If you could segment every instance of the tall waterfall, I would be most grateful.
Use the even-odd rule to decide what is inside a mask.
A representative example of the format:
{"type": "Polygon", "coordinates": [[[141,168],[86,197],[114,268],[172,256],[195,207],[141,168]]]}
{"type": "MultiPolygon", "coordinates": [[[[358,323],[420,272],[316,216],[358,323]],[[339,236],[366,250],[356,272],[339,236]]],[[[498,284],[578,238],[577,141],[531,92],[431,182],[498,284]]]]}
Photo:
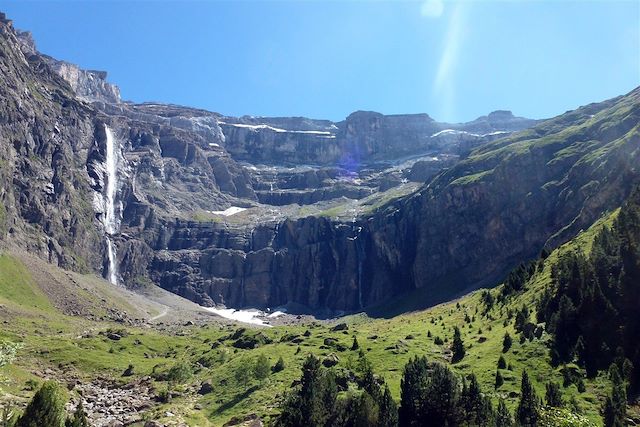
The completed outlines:
{"type": "Polygon", "coordinates": [[[105,163],[106,169],[106,185],[104,197],[104,224],[106,235],[105,235],[108,251],[108,265],[107,278],[114,285],[118,285],[118,271],[116,247],[113,241],[113,237],[119,230],[120,220],[117,206],[118,176],[118,159],[117,142],[111,129],[105,124],[106,142],[106,159],[105,163]]]}

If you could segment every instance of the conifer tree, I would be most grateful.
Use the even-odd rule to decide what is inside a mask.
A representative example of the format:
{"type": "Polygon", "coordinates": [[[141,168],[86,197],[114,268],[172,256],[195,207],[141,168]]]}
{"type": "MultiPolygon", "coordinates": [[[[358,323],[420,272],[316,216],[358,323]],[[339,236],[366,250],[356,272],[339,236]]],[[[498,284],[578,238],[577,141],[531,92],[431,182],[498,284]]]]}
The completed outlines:
{"type": "Polygon", "coordinates": [[[546,392],[545,399],[547,406],[552,407],[561,407],[564,405],[560,388],[559,383],[550,382],[546,384],[546,392]]]}
{"type": "Polygon", "coordinates": [[[253,375],[258,381],[262,382],[269,376],[271,369],[270,364],[268,358],[264,354],[260,354],[256,360],[255,364],[253,367],[253,375]]]}
{"type": "Polygon", "coordinates": [[[504,383],[504,379],[499,370],[496,371],[495,380],[495,388],[496,390],[501,387],[504,383]]]}
{"type": "Polygon", "coordinates": [[[611,395],[607,397],[603,411],[603,419],[605,427],[624,427],[626,424],[626,403],[627,397],[624,383],[620,375],[618,368],[615,364],[612,364],[610,368],[610,377],[612,384],[612,388],[611,395]]]}
{"type": "Polygon", "coordinates": [[[489,398],[483,395],[475,374],[472,374],[469,379],[469,383],[468,387],[464,384],[461,398],[464,410],[463,416],[469,426],[488,426],[493,419],[493,409],[489,398]]]}
{"type": "Polygon", "coordinates": [[[285,369],[285,363],[282,357],[283,356],[280,356],[275,365],[271,368],[272,372],[276,373],[281,371],[285,369]]]}
{"type": "Polygon", "coordinates": [[[423,400],[427,393],[427,389],[429,385],[428,372],[428,363],[426,357],[416,357],[412,359],[405,365],[401,382],[401,403],[399,411],[399,421],[401,426],[417,426],[422,415],[423,400]]]}
{"type": "Polygon", "coordinates": [[[354,334],[353,340],[352,347],[351,345],[351,350],[354,351],[358,350],[360,347],[356,336],[354,334]]]}
{"type": "Polygon", "coordinates": [[[506,405],[503,399],[500,399],[497,409],[495,419],[495,427],[513,427],[513,420],[511,414],[506,405]]]}
{"type": "Polygon", "coordinates": [[[393,399],[391,395],[390,390],[386,384],[379,404],[379,427],[398,427],[398,409],[397,405],[393,399]]]}
{"type": "Polygon", "coordinates": [[[452,345],[452,351],[453,353],[452,362],[455,363],[463,359],[465,355],[466,351],[464,345],[461,335],[460,329],[456,326],[454,329],[454,335],[452,345]]]}
{"type": "Polygon", "coordinates": [[[497,368],[500,369],[505,369],[507,368],[507,364],[505,358],[501,355],[499,358],[497,365],[497,368]]]}
{"type": "Polygon", "coordinates": [[[15,427],[63,427],[65,423],[65,412],[64,408],[65,402],[62,392],[58,386],[53,382],[48,381],[44,383],[34,396],[17,422],[15,427]]]}
{"type": "Polygon", "coordinates": [[[521,383],[521,393],[519,405],[518,405],[516,414],[518,423],[523,427],[531,427],[536,426],[538,418],[538,399],[533,388],[526,371],[523,371],[521,383]]]}
{"type": "Polygon", "coordinates": [[[504,353],[508,352],[512,345],[512,339],[508,332],[505,332],[505,334],[503,340],[503,348],[502,352],[504,353]]]}

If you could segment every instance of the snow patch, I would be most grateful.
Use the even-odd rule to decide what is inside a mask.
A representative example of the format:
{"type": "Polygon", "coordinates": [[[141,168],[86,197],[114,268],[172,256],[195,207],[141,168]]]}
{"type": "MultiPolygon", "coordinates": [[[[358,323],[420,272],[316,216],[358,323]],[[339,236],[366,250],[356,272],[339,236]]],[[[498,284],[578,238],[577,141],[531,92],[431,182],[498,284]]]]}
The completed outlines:
{"type": "Polygon", "coordinates": [[[480,135],[483,137],[487,136],[491,136],[504,134],[508,134],[511,132],[505,131],[495,131],[486,134],[480,135]]]}
{"type": "Polygon", "coordinates": [[[457,130],[453,129],[445,129],[443,130],[438,132],[430,136],[433,138],[436,137],[443,135],[454,134],[464,134],[474,136],[479,136],[479,135],[464,131],[457,130]]]}
{"type": "Polygon", "coordinates": [[[276,318],[285,315],[286,313],[285,311],[279,310],[280,311],[275,311],[271,313],[266,317],[270,318],[276,318]]]}
{"type": "Polygon", "coordinates": [[[431,134],[431,138],[437,137],[443,135],[457,135],[455,134],[462,135],[460,134],[467,135],[477,137],[483,137],[499,135],[504,134],[509,134],[509,131],[504,131],[500,130],[484,134],[478,134],[460,130],[450,129],[444,129],[432,135],[431,134]]]}
{"type": "Polygon", "coordinates": [[[328,138],[335,138],[335,135],[328,131],[302,130],[290,130],[279,128],[264,124],[255,125],[239,123],[218,122],[222,125],[227,125],[240,128],[245,128],[255,130],[263,129],[268,130],[279,133],[289,133],[308,134],[324,136],[328,138]]]}
{"type": "Polygon", "coordinates": [[[245,208],[233,206],[221,211],[208,211],[209,213],[217,215],[227,216],[231,216],[238,213],[243,211],[247,209],[245,208]]]}
{"type": "Polygon", "coordinates": [[[239,310],[234,309],[230,308],[228,309],[226,308],[222,309],[211,307],[201,307],[205,310],[220,316],[227,319],[234,320],[239,322],[271,327],[271,326],[264,322],[260,317],[264,317],[265,313],[257,309],[239,310]]]}

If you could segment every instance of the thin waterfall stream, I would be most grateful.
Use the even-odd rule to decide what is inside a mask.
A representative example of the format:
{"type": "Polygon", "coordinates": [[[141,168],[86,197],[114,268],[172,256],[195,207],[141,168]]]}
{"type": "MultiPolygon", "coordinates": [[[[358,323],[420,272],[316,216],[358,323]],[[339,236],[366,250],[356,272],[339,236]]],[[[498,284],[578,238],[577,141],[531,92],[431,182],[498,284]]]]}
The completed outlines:
{"type": "Polygon", "coordinates": [[[106,157],[105,161],[106,169],[106,185],[104,197],[104,202],[105,206],[104,213],[104,219],[105,235],[108,251],[108,264],[107,277],[110,283],[118,286],[118,276],[117,249],[113,239],[119,230],[120,220],[117,207],[118,176],[118,161],[117,142],[111,129],[105,124],[106,144],[106,157]]]}

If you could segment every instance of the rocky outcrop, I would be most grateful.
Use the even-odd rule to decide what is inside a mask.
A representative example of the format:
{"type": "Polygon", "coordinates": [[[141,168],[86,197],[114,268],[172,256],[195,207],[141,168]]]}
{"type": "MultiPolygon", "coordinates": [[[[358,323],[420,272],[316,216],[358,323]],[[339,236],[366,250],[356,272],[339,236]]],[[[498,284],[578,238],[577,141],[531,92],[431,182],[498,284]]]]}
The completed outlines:
{"type": "Polygon", "coordinates": [[[37,55],[49,65],[52,70],[63,78],[71,87],[78,97],[89,102],[94,101],[101,101],[111,103],[120,103],[120,89],[115,85],[107,82],[107,72],[103,71],[87,70],[82,69],[76,65],[65,61],[58,60],[49,56],[40,54],[36,49],[36,45],[31,33],[27,31],[16,31],[16,35],[22,51],[27,56],[37,55]]]}
{"type": "Polygon", "coordinates": [[[4,242],[19,246],[57,265],[67,268],[101,271],[103,242],[99,237],[98,224],[94,219],[91,203],[91,189],[84,169],[87,153],[93,143],[96,115],[85,105],[77,100],[68,85],[37,55],[25,55],[9,20],[0,20],[0,72],[3,77],[0,86],[0,141],[2,145],[0,152],[0,234],[4,242]]]}
{"type": "Polygon", "coordinates": [[[509,111],[497,111],[468,123],[456,124],[438,123],[426,114],[402,115],[384,115],[375,112],[359,111],[351,114],[344,121],[335,123],[302,118],[278,119],[245,117],[238,119],[224,116],[220,121],[225,137],[225,148],[234,158],[255,163],[278,164],[297,164],[338,165],[349,170],[354,171],[371,162],[396,160],[408,156],[430,152],[454,154],[465,154],[475,147],[509,133],[532,126],[537,121],[513,116],[509,111]]]}

